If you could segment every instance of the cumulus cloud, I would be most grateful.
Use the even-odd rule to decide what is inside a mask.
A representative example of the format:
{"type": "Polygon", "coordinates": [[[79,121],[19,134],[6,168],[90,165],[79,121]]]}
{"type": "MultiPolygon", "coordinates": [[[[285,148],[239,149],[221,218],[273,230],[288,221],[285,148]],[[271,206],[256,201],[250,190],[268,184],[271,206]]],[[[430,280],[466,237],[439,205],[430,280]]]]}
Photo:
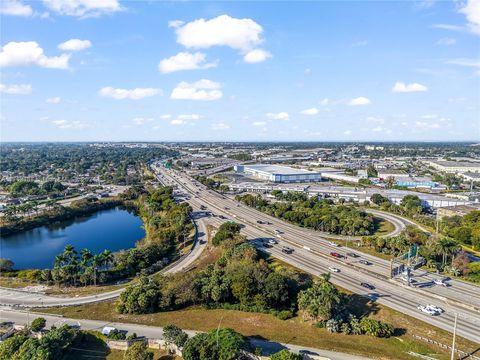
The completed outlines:
{"type": "Polygon", "coordinates": [[[113,98],[118,100],[123,99],[127,99],[138,100],[144,98],[162,94],[161,89],[153,88],[141,88],[127,89],[108,87],[104,87],[98,91],[100,96],[113,98]]]}
{"type": "Polygon", "coordinates": [[[345,135],[350,136],[352,133],[352,131],[350,130],[346,130],[342,133],[345,135]]]}
{"type": "Polygon", "coordinates": [[[223,122],[212,123],[211,128],[213,130],[225,130],[230,128],[231,127],[227,124],[223,122]]]}
{"type": "Polygon", "coordinates": [[[368,98],[364,97],[357,97],[352,99],[351,99],[348,104],[348,105],[352,106],[356,106],[367,105],[371,104],[371,102],[368,98]]]}
{"type": "Polygon", "coordinates": [[[0,3],[0,13],[1,15],[24,16],[32,16],[34,12],[31,6],[23,4],[20,1],[16,0],[2,0],[0,3]]]}
{"type": "Polygon", "coordinates": [[[27,95],[31,93],[32,91],[32,86],[29,84],[19,84],[21,85],[14,84],[8,85],[4,84],[0,84],[0,93],[10,94],[17,95],[27,95]]]}
{"type": "Polygon", "coordinates": [[[169,119],[173,116],[170,114],[162,114],[164,115],[160,115],[160,119],[165,120],[169,119]]]}
{"type": "Polygon", "coordinates": [[[180,119],[176,118],[178,119],[174,119],[170,121],[171,126],[172,125],[176,125],[176,126],[180,125],[184,125],[188,122],[186,120],[180,119]]]}
{"type": "Polygon", "coordinates": [[[75,120],[77,121],[71,121],[63,119],[58,119],[60,120],[52,120],[51,123],[55,126],[60,129],[70,129],[79,130],[87,128],[88,126],[87,124],[81,121],[75,120]]]}
{"type": "Polygon", "coordinates": [[[370,116],[366,118],[367,122],[372,123],[380,124],[384,124],[385,120],[382,118],[374,116],[370,116]]]}
{"type": "Polygon", "coordinates": [[[417,83],[413,83],[407,84],[403,82],[396,82],[392,88],[392,92],[399,93],[405,93],[420,92],[424,92],[428,90],[428,88],[424,85],[417,83]]]}
{"type": "Polygon", "coordinates": [[[267,123],[264,121],[256,121],[252,123],[252,125],[258,127],[265,126],[267,123]]]}
{"type": "Polygon", "coordinates": [[[59,97],[50,97],[52,98],[47,98],[45,101],[46,103],[57,104],[61,102],[61,98],[59,97]]]}
{"type": "Polygon", "coordinates": [[[153,118],[136,117],[132,119],[132,123],[137,126],[141,126],[148,122],[154,121],[153,120],[153,118]]]}
{"type": "Polygon", "coordinates": [[[286,112],[281,112],[277,113],[266,113],[266,117],[269,119],[274,120],[289,120],[289,114],[286,112]]]}
{"type": "Polygon", "coordinates": [[[468,22],[467,25],[471,32],[480,35],[480,0],[467,0],[465,4],[459,10],[459,12],[465,15],[468,22]]]}
{"type": "Polygon", "coordinates": [[[193,83],[189,83],[184,81],[179,83],[173,90],[170,97],[171,99],[182,100],[191,100],[210,101],[217,100],[223,97],[223,94],[221,90],[221,84],[217,82],[210,80],[206,79],[202,79],[198,81],[193,83]]]}
{"type": "Polygon", "coordinates": [[[206,63],[206,54],[199,52],[193,53],[185,52],[181,52],[171,57],[161,60],[158,66],[161,73],[168,73],[185,70],[204,69],[212,68],[217,66],[217,62],[206,63]]]}
{"type": "Polygon", "coordinates": [[[261,49],[254,49],[245,54],[243,58],[244,62],[249,63],[259,63],[264,61],[272,57],[271,53],[265,50],[261,49]]]}
{"type": "Polygon", "coordinates": [[[84,17],[93,17],[116,12],[123,10],[118,0],[43,0],[43,3],[48,9],[61,15],[84,17]]]}
{"type": "Polygon", "coordinates": [[[227,15],[222,15],[209,20],[201,19],[186,23],[177,20],[169,23],[169,26],[174,27],[177,37],[177,42],[187,48],[209,48],[213,46],[226,46],[238,51],[244,55],[244,61],[248,63],[256,63],[264,61],[272,56],[268,51],[256,48],[263,42],[262,34],[263,30],[262,26],[257,23],[253,20],[248,18],[240,19],[231,17],[227,15]]]}
{"type": "Polygon", "coordinates": [[[300,112],[303,115],[317,115],[319,113],[319,109],[318,109],[314,107],[311,108],[307,109],[306,109],[300,112]]]}
{"type": "Polygon", "coordinates": [[[0,66],[4,67],[13,66],[22,66],[35,65],[46,68],[64,69],[68,69],[69,55],[65,54],[58,56],[47,57],[42,49],[37,42],[33,41],[27,42],[10,42],[3,46],[0,55],[0,66]]]}
{"type": "Polygon", "coordinates": [[[90,48],[93,44],[88,40],[72,39],[67,41],[66,41],[58,45],[58,48],[65,51],[79,51],[90,48]]]}
{"type": "Polygon", "coordinates": [[[198,114],[182,114],[178,116],[179,119],[186,120],[198,120],[202,118],[202,116],[198,114]]]}

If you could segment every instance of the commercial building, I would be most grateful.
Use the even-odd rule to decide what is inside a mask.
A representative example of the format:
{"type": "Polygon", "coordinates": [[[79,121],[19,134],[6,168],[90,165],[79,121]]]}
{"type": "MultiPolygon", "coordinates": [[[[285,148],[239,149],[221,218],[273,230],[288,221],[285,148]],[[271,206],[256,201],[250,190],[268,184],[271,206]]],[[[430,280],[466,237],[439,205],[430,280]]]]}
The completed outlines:
{"type": "Polygon", "coordinates": [[[437,161],[429,160],[431,161],[426,161],[428,165],[440,171],[448,173],[480,173],[480,162],[453,161],[437,161]]]}
{"type": "Polygon", "coordinates": [[[303,169],[298,169],[284,166],[265,164],[256,164],[252,165],[236,165],[234,168],[237,173],[242,173],[246,175],[255,177],[266,181],[278,183],[312,182],[321,181],[321,176],[320,172],[311,171],[303,169]]]}

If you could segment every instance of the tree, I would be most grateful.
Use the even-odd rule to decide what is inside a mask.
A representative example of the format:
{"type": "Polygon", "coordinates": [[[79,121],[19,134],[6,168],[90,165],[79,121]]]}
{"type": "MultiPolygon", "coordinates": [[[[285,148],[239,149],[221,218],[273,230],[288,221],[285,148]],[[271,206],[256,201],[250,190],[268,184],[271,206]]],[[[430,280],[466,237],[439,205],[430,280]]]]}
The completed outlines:
{"type": "Polygon", "coordinates": [[[142,341],[137,341],[133,344],[125,351],[123,359],[126,360],[152,360],[154,355],[153,352],[148,351],[147,345],[146,342],[142,341]]]}
{"type": "Polygon", "coordinates": [[[46,319],[41,317],[40,317],[33,320],[30,327],[31,331],[36,332],[38,332],[44,329],[46,325],[46,319]]]}
{"type": "Polygon", "coordinates": [[[388,199],[381,195],[382,194],[375,193],[371,195],[370,199],[374,204],[379,205],[380,205],[385,202],[388,202],[388,199]]]}
{"type": "Polygon", "coordinates": [[[186,333],[180,328],[175,325],[171,324],[164,327],[163,332],[164,337],[167,342],[172,343],[179,347],[183,347],[186,342],[188,339],[188,334],[186,333]]]}
{"type": "Polygon", "coordinates": [[[233,360],[238,358],[242,350],[246,349],[247,344],[243,336],[231,329],[225,328],[218,329],[214,329],[207,334],[203,333],[196,335],[186,342],[182,352],[183,358],[186,360],[209,360],[213,359],[224,360],[233,360]]]}
{"type": "Polygon", "coordinates": [[[318,280],[309,288],[300,292],[298,296],[298,308],[303,311],[303,315],[304,319],[310,319],[315,321],[331,319],[337,313],[341,312],[343,309],[343,298],[342,296],[329,280],[330,276],[329,274],[322,274],[318,280]]]}
{"type": "Polygon", "coordinates": [[[435,248],[436,248],[437,254],[442,255],[442,263],[443,267],[446,263],[446,260],[449,255],[453,255],[459,248],[459,247],[458,243],[454,240],[449,238],[442,238],[437,241],[435,248]]]}
{"type": "Polygon", "coordinates": [[[0,360],[11,360],[15,354],[21,346],[27,339],[28,338],[24,336],[19,334],[16,334],[0,343],[0,360]]]}
{"type": "Polygon", "coordinates": [[[393,176],[389,176],[384,180],[386,188],[389,189],[393,188],[395,186],[396,182],[395,178],[393,176]]]}
{"type": "Polygon", "coordinates": [[[270,360],[302,360],[303,358],[301,355],[292,353],[289,351],[285,349],[282,350],[270,356],[270,360]]]}
{"type": "Polygon", "coordinates": [[[374,165],[370,164],[371,165],[368,165],[366,169],[367,173],[367,177],[370,178],[374,178],[378,177],[378,173],[374,165]]]}
{"type": "Polygon", "coordinates": [[[10,271],[13,269],[14,263],[12,260],[5,258],[0,258],[0,272],[5,271],[10,271]]]}
{"type": "Polygon", "coordinates": [[[368,335],[379,337],[389,337],[394,334],[394,329],[393,325],[376,320],[364,317],[360,321],[360,325],[362,332],[368,335]]]}
{"type": "Polygon", "coordinates": [[[117,311],[121,313],[138,314],[150,313],[158,309],[161,298],[161,294],[158,283],[154,280],[150,279],[146,277],[142,277],[139,282],[126,288],[121,294],[118,302],[117,303],[117,311]]]}

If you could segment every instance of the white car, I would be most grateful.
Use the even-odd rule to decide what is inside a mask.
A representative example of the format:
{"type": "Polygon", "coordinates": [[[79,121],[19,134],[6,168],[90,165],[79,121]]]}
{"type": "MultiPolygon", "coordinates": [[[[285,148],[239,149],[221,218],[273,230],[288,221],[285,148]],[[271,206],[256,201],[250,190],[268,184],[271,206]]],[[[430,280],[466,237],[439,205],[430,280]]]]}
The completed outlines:
{"type": "Polygon", "coordinates": [[[274,239],[270,239],[269,238],[268,243],[272,245],[279,244],[277,243],[279,242],[274,239]]]}
{"type": "Polygon", "coordinates": [[[417,308],[423,312],[429,315],[434,316],[439,315],[440,313],[436,311],[432,310],[434,309],[429,308],[426,306],[419,305],[417,308]]]}
{"type": "Polygon", "coordinates": [[[329,269],[328,267],[329,271],[337,273],[341,271],[337,268],[335,267],[329,267],[329,269]]]}
{"type": "Polygon", "coordinates": [[[435,305],[429,304],[427,304],[426,308],[430,309],[439,313],[443,313],[444,311],[445,310],[435,305]]]}
{"type": "Polygon", "coordinates": [[[330,245],[336,247],[340,247],[340,245],[334,242],[329,242],[330,245]]]}
{"type": "Polygon", "coordinates": [[[449,285],[441,279],[436,279],[432,281],[434,282],[434,284],[441,286],[447,287],[449,285]]]}

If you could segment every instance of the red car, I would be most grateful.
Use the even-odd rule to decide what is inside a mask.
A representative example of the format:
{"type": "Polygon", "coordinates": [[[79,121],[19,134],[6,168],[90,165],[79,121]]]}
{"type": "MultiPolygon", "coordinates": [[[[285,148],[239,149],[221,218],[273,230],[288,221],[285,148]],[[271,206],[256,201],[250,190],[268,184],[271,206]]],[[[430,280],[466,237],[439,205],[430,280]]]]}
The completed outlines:
{"type": "Polygon", "coordinates": [[[340,254],[335,252],[331,252],[330,255],[337,258],[343,258],[343,255],[340,254]]]}

